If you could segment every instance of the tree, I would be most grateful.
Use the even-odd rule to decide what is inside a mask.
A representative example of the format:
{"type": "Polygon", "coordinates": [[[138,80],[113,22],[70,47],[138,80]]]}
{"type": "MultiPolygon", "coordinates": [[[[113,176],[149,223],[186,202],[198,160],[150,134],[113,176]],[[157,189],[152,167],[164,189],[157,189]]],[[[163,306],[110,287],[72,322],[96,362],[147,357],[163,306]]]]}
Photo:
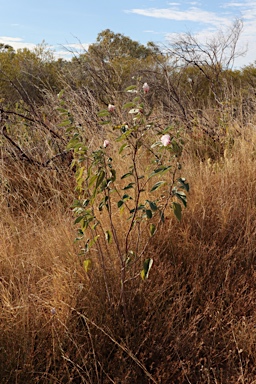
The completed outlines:
{"type": "MultiPolygon", "coordinates": [[[[113,32],[107,29],[99,33],[95,43],[90,45],[87,51],[79,56],[74,58],[70,66],[70,78],[74,85],[86,88],[93,92],[97,100],[106,106],[110,103],[114,103],[117,95],[119,99],[124,89],[132,83],[132,78],[142,77],[145,72],[151,70],[155,64],[155,59],[157,55],[162,56],[160,51],[154,43],[149,43],[145,46],[137,42],[122,34],[113,32]]],[[[142,84],[147,80],[145,78],[141,80],[142,84]]]]}
{"type": "Polygon", "coordinates": [[[197,36],[190,33],[181,34],[171,42],[169,52],[177,61],[180,67],[193,67],[198,69],[208,82],[210,90],[216,101],[219,103],[222,97],[222,93],[221,74],[225,71],[233,67],[234,62],[236,58],[242,56],[247,50],[237,50],[237,44],[242,31],[243,25],[242,20],[236,20],[230,27],[225,30],[221,29],[209,37],[202,40],[197,36]]]}
{"type": "Polygon", "coordinates": [[[247,50],[237,50],[237,44],[242,31],[243,25],[241,20],[236,20],[231,26],[225,30],[220,29],[217,33],[204,41],[201,41],[197,36],[190,33],[187,33],[180,35],[172,41],[169,51],[173,55],[178,58],[181,64],[186,65],[190,65],[198,67],[205,75],[206,77],[210,77],[207,70],[210,69],[216,73],[220,73],[222,69],[225,70],[232,67],[236,58],[244,54],[247,50]]]}
{"type": "Polygon", "coordinates": [[[0,98],[4,99],[6,103],[13,105],[21,100],[28,104],[39,103],[43,103],[43,97],[42,92],[46,89],[55,89],[57,93],[59,89],[58,73],[59,75],[59,63],[54,60],[53,54],[44,44],[40,44],[32,51],[26,48],[18,49],[16,53],[11,47],[8,48],[0,46],[0,98]]]}
{"type": "Polygon", "coordinates": [[[124,35],[119,33],[115,33],[108,29],[107,29],[98,34],[98,35],[95,43],[90,46],[87,52],[92,55],[96,53],[96,55],[101,57],[104,61],[110,61],[116,59],[117,57],[131,59],[129,58],[140,59],[144,59],[157,53],[160,53],[157,48],[153,43],[149,43],[145,46],[136,41],[135,41],[124,35]]]}
{"type": "Polygon", "coordinates": [[[196,110],[200,111],[200,115],[205,107],[216,104],[221,107],[220,112],[225,109],[230,95],[226,77],[227,70],[231,69],[236,58],[244,54],[245,50],[242,51],[237,49],[237,44],[242,31],[243,24],[241,20],[236,20],[230,27],[225,30],[221,29],[214,34],[207,38],[201,39],[199,36],[188,33],[181,34],[174,38],[166,51],[169,58],[165,70],[165,74],[166,82],[173,95],[178,95],[178,97],[173,98],[174,102],[179,105],[185,119],[191,120],[196,110]],[[192,117],[190,112],[193,111],[192,117]]]}
{"type": "Polygon", "coordinates": [[[7,44],[1,43],[0,44],[0,53],[3,52],[9,52],[13,53],[15,52],[13,47],[7,44]]]}

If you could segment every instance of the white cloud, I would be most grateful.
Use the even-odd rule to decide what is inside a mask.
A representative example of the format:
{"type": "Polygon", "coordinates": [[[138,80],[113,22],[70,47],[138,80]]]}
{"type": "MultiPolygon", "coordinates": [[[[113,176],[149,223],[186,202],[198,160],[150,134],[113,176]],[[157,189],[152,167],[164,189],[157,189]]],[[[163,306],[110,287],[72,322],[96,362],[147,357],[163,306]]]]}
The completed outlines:
{"type": "Polygon", "coordinates": [[[181,3],[173,2],[168,2],[168,5],[173,6],[179,6],[180,4],[181,3]]]}
{"type": "Polygon", "coordinates": [[[241,8],[254,7],[256,6],[256,2],[254,1],[248,0],[250,1],[236,2],[231,2],[223,3],[225,4],[221,5],[221,8],[230,8],[234,7],[234,8],[238,7],[236,8],[241,8]]]}
{"type": "Polygon", "coordinates": [[[36,46],[35,44],[27,42],[24,42],[22,38],[16,37],[14,37],[0,36],[0,43],[5,44],[12,46],[15,50],[19,49],[26,48],[33,50],[36,46]]]}
{"type": "Polygon", "coordinates": [[[231,2],[229,3],[228,3],[221,5],[221,8],[228,8],[237,7],[241,7],[245,6],[245,3],[231,2]]]}
{"type": "Polygon", "coordinates": [[[54,52],[54,57],[57,59],[62,58],[66,60],[71,60],[73,57],[83,53],[87,51],[90,45],[89,43],[68,43],[70,44],[66,44],[59,46],[55,46],[51,47],[54,52]]]}
{"type": "Polygon", "coordinates": [[[67,48],[67,49],[81,52],[89,50],[88,49],[90,44],[88,43],[71,43],[63,45],[63,47],[67,48]]]}
{"type": "Polygon", "coordinates": [[[196,7],[192,7],[184,11],[179,10],[175,8],[159,8],[137,9],[132,9],[125,12],[132,13],[144,16],[162,19],[166,19],[178,21],[189,21],[193,22],[211,24],[216,26],[222,23],[228,24],[228,20],[226,17],[222,17],[215,13],[206,11],[202,9],[196,7]]]}
{"type": "MultiPolygon", "coordinates": [[[[256,61],[255,40],[256,42],[256,0],[250,0],[239,1],[232,0],[220,5],[216,12],[210,12],[204,9],[203,5],[199,6],[199,2],[191,0],[187,2],[187,9],[183,10],[177,2],[168,2],[168,8],[146,8],[144,9],[136,8],[125,12],[158,19],[164,19],[173,20],[177,22],[187,22],[188,27],[190,32],[193,34],[194,27],[196,27],[196,35],[199,41],[211,38],[212,34],[222,28],[228,28],[234,20],[238,18],[243,21],[243,29],[237,47],[239,51],[243,51],[245,47],[248,47],[248,51],[244,56],[237,59],[235,65],[240,66],[247,65],[256,61]],[[202,26],[200,31],[200,26],[202,26]]],[[[174,30],[169,33],[165,33],[165,37],[167,42],[177,36],[174,30]]]]}
{"type": "MultiPolygon", "coordinates": [[[[56,46],[46,46],[53,52],[55,59],[62,58],[68,60],[70,60],[74,55],[78,55],[88,50],[90,44],[88,43],[69,43],[71,44],[67,44],[56,46]]],[[[32,51],[36,48],[37,45],[33,43],[27,42],[25,42],[22,38],[18,37],[17,37],[0,36],[0,44],[6,44],[11,46],[16,50],[26,48],[32,51]]]]}
{"type": "Polygon", "coordinates": [[[142,31],[145,33],[149,33],[157,35],[162,35],[163,33],[158,31],[150,30],[146,30],[142,31]]]}
{"type": "Polygon", "coordinates": [[[71,60],[74,55],[72,55],[72,53],[66,50],[56,50],[58,51],[54,51],[54,58],[57,60],[61,58],[62,59],[67,60],[71,60]]]}
{"type": "MultiPolygon", "coordinates": [[[[193,34],[193,36],[195,36],[197,40],[201,42],[209,40],[213,37],[214,32],[216,32],[216,30],[212,28],[213,29],[207,28],[209,29],[204,29],[198,32],[193,34]]],[[[179,33],[167,33],[165,36],[165,38],[167,42],[171,42],[176,40],[182,35],[179,33]]]]}

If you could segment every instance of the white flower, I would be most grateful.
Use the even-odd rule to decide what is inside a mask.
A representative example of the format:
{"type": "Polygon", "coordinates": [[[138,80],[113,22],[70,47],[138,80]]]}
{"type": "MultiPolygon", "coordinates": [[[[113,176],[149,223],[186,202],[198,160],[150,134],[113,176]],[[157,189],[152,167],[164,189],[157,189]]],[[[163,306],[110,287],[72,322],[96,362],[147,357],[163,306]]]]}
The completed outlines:
{"type": "Polygon", "coordinates": [[[160,140],[162,141],[160,142],[164,145],[162,146],[168,146],[171,142],[171,138],[169,134],[166,134],[162,136],[160,140]]]}
{"type": "Polygon", "coordinates": [[[108,110],[109,112],[113,112],[115,110],[115,106],[111,104],[108,105],[108,110]]]}
{"type": "Polygon", "coordinates": [[[150,88],[149,89],[149,85],[145,82],[143,85],[142,90],[143,88],[144,93],[148,93],[150,88]]]}
{"type": "Polygon", "coordinates": [[[110,143],[109,140],[104,140],[103,147],[106,148],[108,147],[110,143]]]}

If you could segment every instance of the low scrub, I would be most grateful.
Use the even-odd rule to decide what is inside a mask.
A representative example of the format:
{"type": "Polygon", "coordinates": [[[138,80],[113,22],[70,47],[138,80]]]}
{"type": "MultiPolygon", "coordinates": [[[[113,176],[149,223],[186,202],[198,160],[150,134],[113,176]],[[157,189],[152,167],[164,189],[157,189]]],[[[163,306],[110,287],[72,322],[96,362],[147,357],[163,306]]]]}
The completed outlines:
{"type": "MultiPolygon", "coordinates": [[[[147,216],[141,223],[142,256],[134,264],[133,272],[128,272],[124,281],[121,273],[123,266],[118,257],[115,242],[104,243],[97,249],[97,239],[87,253],[81,251],[86,239],[74,242],[81,223],[75,225],[71,205],[74,198],[79,200],[85,189],[74,192],[75,174],[65,172],[66,179],[57,183],[55,174],[46,178],[44,172],[28,171],[16,161],[11,179],[5,172],[6,184],[2,186],[0,245],[0,300],[2,309],[0,315],[0,383],[127,383],[229,383],[253,383],[256,377],[255,286],[256,171],[255,132],[246,128],[235,132],[232,143],[214,157],[198,157],[191,136],[184,139],[182,171],[191,186],[187,195],[188,203],[179,222],[173,209],[165,210],[165,220],[161,222],[152,237],[147,216]],[[150,271],[142,263],[146,260],[153,260],[150,271]],[[19,202],[30,201],[29,207],[18,208],[19,202]],[[123,291],[120,282],[125,283],[125,311],[122,297],[123,291]]],[[[114,220],[116,240],[122,249],[123,239],[128,223],[125,211],[118,216],[119,206],[114,220]]],[[[104,207],[98,218],[103,227],[109,222],[109,212],[104,207]]],[[[139,157],[139,168],[146,169],[148,165],[148,153],[139,157]]],[[[129,249],[135,249],[138,241],[138,233],[129,239],[129,249]]],[[[104,146],[101,151],[112,151],[114,160],[114,147],[104,146]]],[[[150,191],[145,190],[145,196],[149,201],[150,191]]],[[[102,136],[98,136],[98,144],[102,143],[102,136]]]]}

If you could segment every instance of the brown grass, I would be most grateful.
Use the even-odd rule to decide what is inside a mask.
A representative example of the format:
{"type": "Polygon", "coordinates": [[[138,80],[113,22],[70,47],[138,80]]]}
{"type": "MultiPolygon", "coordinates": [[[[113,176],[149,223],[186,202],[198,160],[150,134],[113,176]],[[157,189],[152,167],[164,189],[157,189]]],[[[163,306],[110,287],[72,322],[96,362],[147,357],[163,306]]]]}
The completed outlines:
{"type": "Polygon", "coordinates": [[[247,129],[235,141],[233,145],[214,159],[202,161],[195,158],[192,143],[188,144],[183,172],[192,187],[188,197],[188,208],[184,210],[182,223],[178,223],[171,212],[160,231],[151,241],[144,256],[155,260],[149,280],[132,279],[127,289],[128,319],[124,319],[119,305],[120,281],[119,263],[107,262],[107,281],[111,296],[108,301],[101,265],[86,274],[78,255],[80,244],[73,242],[76,234],[69,205],[72,200],[72,185],[67,177],[60,180],[41,173],[31,172],[14,163],[8,173],[4,173],[6,185],[2,183],[0,238],[0,383],[84,383],[88,384],[111,383],[160,383],[226,384],[256,382],[255,273],[256,238],[256,133],[247,129]]]}

